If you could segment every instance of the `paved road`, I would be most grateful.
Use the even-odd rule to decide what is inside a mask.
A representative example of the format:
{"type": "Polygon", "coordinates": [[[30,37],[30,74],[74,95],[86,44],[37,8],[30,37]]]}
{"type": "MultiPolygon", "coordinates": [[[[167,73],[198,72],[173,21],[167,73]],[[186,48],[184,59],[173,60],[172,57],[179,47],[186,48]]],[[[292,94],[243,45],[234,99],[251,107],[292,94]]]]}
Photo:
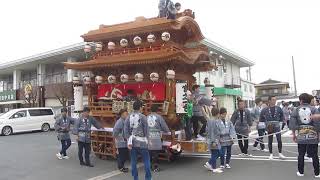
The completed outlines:
{"type": "MultiPolygon", "coordinates": [[[[77,148],[76,144],[72,144],[69,155],[71,158],[68,160],[58,160],[55,156],[59,148],[59,144],[57,140],[54,132],[45,133],[40,132],[36,133],[19,134],[7,137],[0,136],[0,146],[1,150],[0,157],[0,180],[55,180],[59,179],[76,180],[102,180],[106,179],[115,180],[128,180],[132,179],[130,174],[122,174],[116,171],[116,162],[113,160],[105,161],[96,159],[93,154],[92,160],[95,165],[95,168],[81,167],[77,159],[77,148]]],[[[214,175],[206,170],[201,166],[207,161],[208,155],[203,155],[196,157],[184,157],[177,161],[172,163],[162,162],[161,167],[163,171],[154,175],[153,180],[181,180],[179,179],[188,180],[200,179],[202,180],[211,179],[217,177],[222,180],[232,178],[249,180],[254,179],[264,180],[277,179],[312,179],[313,175],[313,171],[311,163],[307,163],[306,170],[306,177],[302,178],[295,177],[296,169],[296,156],[295,158],[296,149],[295,145],[291,143],[290,137],[284,138],[285,145],[284,150],[292,152],[284,152],[289,158],[285,161],[268,161],[268,153],[258,152],[252,152],[255,157],[248,159],[244,158],[240,158],[235,155],[239,153],[239,148],[235,145],[233,149],[234,159],[232,162],[232,169],[220,175],[214,175]]],[[[278,154],[275,146],[275,155],[278,154]]],[[[139,174],[143,175],[143,171],[139,174]]]]}

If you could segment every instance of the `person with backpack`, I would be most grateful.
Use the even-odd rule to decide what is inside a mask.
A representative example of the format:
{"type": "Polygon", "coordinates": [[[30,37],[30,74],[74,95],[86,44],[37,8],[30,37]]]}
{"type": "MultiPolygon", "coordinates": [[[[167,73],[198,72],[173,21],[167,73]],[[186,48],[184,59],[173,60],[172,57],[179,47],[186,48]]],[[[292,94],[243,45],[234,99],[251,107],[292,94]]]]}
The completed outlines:
{"type": "Polygon", "coordinates": [[[231,157],[231,152],[233,143],[233,139],[236,139],[236,134],[235,129],[231,121],[226,120],[227,113],[227,109],[223,107],[221,108],[220,109],[220,115],[218,123],[218,128],[220,129],[219,131],[221,132],[220,137],[221,147],[220,158],[221,164],[220,168],[225,169],[223,168],[230,169],[231,169],[230,163],[231,157]]]}
{"type": "Polygon", "coordinates": [[[282,159],[286,159],[286,158],[282,153],[282,148],[281,129],[281,124],[283,123],[284,119],[284,115],[282,109],[278,106],[276,106],[276,97],[274,96],[269,96],[268,101],[269,101],[268,106],[262,110],[260,114],[260,118],[259,122],[263,122],[266,123],[266,129],[269,136],[268,137],[268,146],[270,155],[268,159],[273,160],[273,150],[272,152],[273,140],[274,135],[275,133],[277,139],[278,145],[279,158],[282,159]]]}
{"type": "Polygon", "coordinates": [[[139,153],[142,157],[144,165],[145,173],[145,179],[147,180],[151,180],[152,176],[151,173],[150,158],[148,148],[148,143],[149,131],[148,124],[146,116],[141,113],[142,111],[142,102],[140,101],[135,101],[133,104],[133,110],[134,110],[128,117],[125,122],[124,130],[125,136],[128,142],[128,149],[130,150],[131,160],[131,171],[132,175],[134,178],[134,180],[138,180],[138,172],[137,167],[138,159],[138,155],[139,153]]]}
{"type": "Polygon", "coordinates": [[[68,149],[71,145],[70,130],[71,124],[75,124],[76,119],[67,116],[67,108],[62,108],[61,111],[61,117],[56,120],[54,127],[55,127],[55,131],[58,133],[57,137],[59,141],[60,141],[62,146],[61,151],[57,154],[56,155],[58,159],[69,159],[69,157],[67,155],[67,151],[68,149]]]}
{"type": "Polygon", "coordinates": [[[129,155],[129,152],[127,147],[127,143],[126,139],[124,135],[124,123],[128,116],[128,113],[126,109],[121,109],[119,112],[119,119],[117,120],[113,129],[113,136],[115,139],[115,143],[117,150],[117,155],[118,169],[122,172],[128,172],[128,168],[125,168],[125,163],[128,159],[129,155]]]}
{"type": "Polygon", "coordinates": [[[241,154],[238,156],[242,156],[249,157],[253,155],[249,154],[248,153],[248,149],[249,143],[248,136],[249,138],[250,127],[252,126],[252,122],[251,115],[249,110],[245,108],[245,104],[243,100],[239,99],[238,102],[238,109],[234,111],[233,115],[232,113],[231,121],[235,127],[235,130],[237,134],[237,136],[239,147],[241,151],[241,154]]]}
{"type": "Polygon", "coordinates": [[[148,142],[148,146],[151,162],[151,168],[154,172],[158,172],[160,171],[159,164],[159,154],[162,149],[161,131],[162,132],[166,133],[170,132],[170,131],[165,121],[161,115],[157,114],[158,110],[158,105],[154,104],[151,107],[151,113],[147,117],[149,131],[148,142]]]}
{"type": "Polygon", "coordinates": [[[305,155],[307,152],[312,159],[314,170],[315,178],[320,178],[319,171],[319,166],[318,147],[319,139],[320,121],[312,119],[312,115],[317,114],[318,110],[310,105],[311,101],[310,95],[304,93],[299,96],[300,106],[294,109],[291,116],[289,126],[293,133],[293,141],[298,144],[298,169],[297,176],[301,177],[304,176],[304,163],[305,155]],[[297,135],[296,133],[297,130],[297,135]]]}
{"type": "Polygon", "coordinates": [[[90,111],[89,107],[84,107],[82,114],[74,128],[74,132],[77,136],[78,144],[78,156],[80,161],[80,165],[83,166],[94,167],[94,165],[92,165],[90,161],[91,145],[91,127],[93,126],[97,128],[98,129],[103,129],[103,128],[97,120],[93,117],[89,115],[90,111]],[[85,157],[85,161],[84,163],[83,156],[83,152],[84,151],[85,157]]]}

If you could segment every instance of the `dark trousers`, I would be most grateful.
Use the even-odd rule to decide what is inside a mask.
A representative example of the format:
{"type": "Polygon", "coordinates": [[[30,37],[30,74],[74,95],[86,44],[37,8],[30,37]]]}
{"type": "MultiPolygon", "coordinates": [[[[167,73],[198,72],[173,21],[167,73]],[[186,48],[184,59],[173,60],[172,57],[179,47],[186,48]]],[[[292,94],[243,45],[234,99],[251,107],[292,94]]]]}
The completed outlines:
{"type": "Polygon", "coordinates": [[[157,150],[150,150],[149,152],[151,163],[152,169],[158,168],[159,164],[159,152],[161,151],[157,150]]]}
{"type": "Polygon", "coordinates": [[[191,118],[184,120],[186,121],[185,124],[186,122],[185,127],[186,140],[188,141],[192,139],[192,135],[191,124],[191,118]]]}
{"type": "Polygon", "coordinates": [[[64,156],[67,156],[67,152],[66,154],[67,149],[71,146],[71,139],[66,139],[68,140],[61,140],[62,150],[61,148],[60,154],[64,156]]]}
{"type": "Polygon", "coordinates": [[[299,151],[298,160],[298,169],[299,173],[304,174],[304,160],[306,152],[311,156],[313,161],[314,173],[316,176],[319,175],[319,165],[318,148],[318,144],[298,144],[298,153],[299,151]]]}
{"type": "Polygon", "coordinates": [[[217,159],[220,155],[220,150],[218,149],[213,149],[215,150],[211,150],[211,159],[210,157],[209,164],[213,167],[211,168],[216,169],[216,161],[217,159]]]}
{"type": "Polygon", "coordinates": [[[228,146],[224,146],[221,148],[221,152],[220,157],[221,165],[223,166],[226,164],[224,163],[229,164],[230,164],[231,156],[231,151],[232,145],[228,146]],[[226,161],[225,163],[225,159],[226,157],[226,161]]]}
{"type": "Polygon", "coordinates": [[[84,162],[83,159],[83,149],[85,152],[85,160],[86,164],[90,164],[90,159],[91,147],[91,143],[78,142],[78,155],[80,162],[84,163],[82,162],[84,162]]]}
{"type": "Polygon", "coordinates": [[[264,142],[263,141],[263,137],[261,137],[265,135],[265,129],[258,129],[258,134],[259,138],[256,139],[254,145],[252,146],[257,147],[260,142],[261,151],[262,150],[266,149],[265,148],[264,142]]]}
{"type": "MultiPolygon", "coordinates": [[[[277,134],[276,135],[276,136],[278,144],[278,149],[279,153],[282,153],[282,144],[281,133],[277,134]]],[[[273,136],[274,135],[270,135],[269,137],[268,135],[268,146],[270,154],[272,154],[273,151],[272,150],[273,136]]]]}
{"type": "Polygon", "coordinates": [[[129,153],[128,148],[118,148],[117,161],[118,165],[118,169],[120,169],[124,168],[125,163],[129,158],[129,153]]]}
{"type": "Polygon", "coordinates": [[[248,149],[249,143],[248,136],[237,135],[237,136],[239,147],[241,151],[241,153],[248,154],[248,149]],[[243,137],[244,139],[244,140],[242,139],[243,137]]]}
{"type": "Polygon", "coordinates": [[[195,137],[197,137],[198,134],[199,134],[203,136],[204,136],[204,134],[206,130],[206,126],[207,122],[205,118],[202,116],[193,116],[191,119],[191,120],[193,123],[193,128],[195,137]],[[200,122],[202,125],[202,126],[199,133],[198,133],[199,125],[199,120],[200,122]]]}

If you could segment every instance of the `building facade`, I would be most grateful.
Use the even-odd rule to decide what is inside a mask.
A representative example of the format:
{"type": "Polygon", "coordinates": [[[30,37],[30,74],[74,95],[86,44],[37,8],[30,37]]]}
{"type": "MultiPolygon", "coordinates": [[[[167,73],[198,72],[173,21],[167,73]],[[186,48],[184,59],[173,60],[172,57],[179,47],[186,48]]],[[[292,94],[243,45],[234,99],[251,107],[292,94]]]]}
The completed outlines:
{"type": "Polygon", "coordinates": [[[289,89],[290,87],[288,82],[283,82],[275,80],[270,79],[258,84],[255,85],[256,95],[257,98],[261,98],[263,101],[267,101],[269,96],[275,96],[279,99],[291,98],[295,95],[290,94],[289,89]]]}

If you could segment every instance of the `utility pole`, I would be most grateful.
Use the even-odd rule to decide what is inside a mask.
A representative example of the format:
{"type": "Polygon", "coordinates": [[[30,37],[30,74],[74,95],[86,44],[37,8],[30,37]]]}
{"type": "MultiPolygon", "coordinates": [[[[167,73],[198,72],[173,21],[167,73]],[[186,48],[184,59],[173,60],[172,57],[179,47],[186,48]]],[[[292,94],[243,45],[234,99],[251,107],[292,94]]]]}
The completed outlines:
{"type": "Polygon", "coordinates": [[[297,97],[297,92],[296,79],[295,68],[294,59],[292,55],[292,63],[293,73],[294,83],[294,87],[295,97],[297,97]]]}

